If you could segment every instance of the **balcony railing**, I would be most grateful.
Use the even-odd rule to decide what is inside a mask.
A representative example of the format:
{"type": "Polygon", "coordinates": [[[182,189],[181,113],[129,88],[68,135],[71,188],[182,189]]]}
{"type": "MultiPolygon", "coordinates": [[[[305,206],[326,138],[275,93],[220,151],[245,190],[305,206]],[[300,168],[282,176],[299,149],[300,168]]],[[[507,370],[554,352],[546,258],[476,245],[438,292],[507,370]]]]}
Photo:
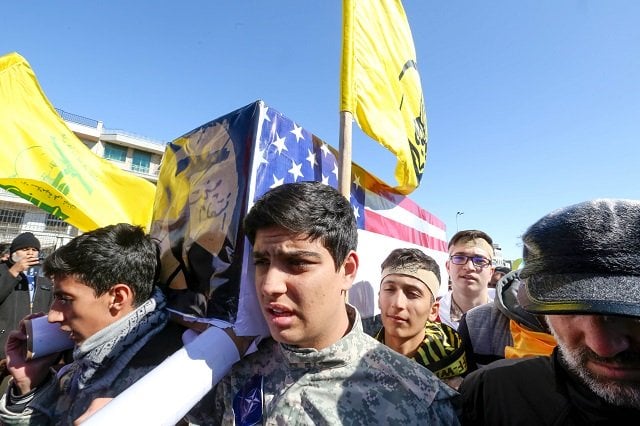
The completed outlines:
{"type": "Polygon", "coordinates": [[[140,140],[163,146],[167,143],[162,141],[148,137],[131,132],[120,129],[108,129],[104,128],[101,135],[119,135],[131,137],[140,140]]]}
{"type": "MultiPolygon", "coordinates": [[[[54,108],[64,121],[78,124],[89,127],[98,129],[100,121],[67,112],[58,108],[54,108]]],[[[122,135],[163,146],[167,143],[162,141],[138,134],[120,129],[109,129],[103,128],[101,132],[102,135],[122,135]]]]}
{"type": "Polygon", "coordinates": [[[55,109],[64,121],[71,122],[93,128],[98,128],[99,121],[81,116],[75,114],[69,113],[58,108],[55,109]]]}
{"type": "Polygon", "coordinates": [[[150,174],[150,169],[149,165],[140,165],[132,164],[131,166],[131,170],[135,172],[147,174],[150,174]]]}

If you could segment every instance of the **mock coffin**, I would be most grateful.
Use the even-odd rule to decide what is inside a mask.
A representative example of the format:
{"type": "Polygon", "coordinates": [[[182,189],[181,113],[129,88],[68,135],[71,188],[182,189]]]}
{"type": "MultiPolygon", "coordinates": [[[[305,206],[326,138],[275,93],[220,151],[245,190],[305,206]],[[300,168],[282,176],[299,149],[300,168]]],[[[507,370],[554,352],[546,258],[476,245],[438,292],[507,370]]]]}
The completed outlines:
{"type": "MultiPolygon", "coordinates": [[[[269,334],[256,299],[253,265],[249,244],[243,235],[242,219],[257,199],[272,187],[291,182],[315,180],[337,188],[338,162],[336,150],[276,110],[257,101],[198,127],[168,144],[163,159],[156,193],[151,233],[160,244],[162,267],[159,280],[177,309],[204,318],[215,318],[232,324],[236,335],[265,336],[269,334]]],[[[365,319],[376,314],[381,262],[392,249],[400,247],[419,247],[438,261],[445,279],[446,241],[444,224],[405,196],[394,194],[388,186],[360,167],[353,163],[350,199],[358,226],[360,268],[354,285],[349,292],[349,300],[365,319]]],[[[86,425],[108,425],[124,411],[130,423],[173,425],[181,419],[229,370],[238,357],[237,350],[225,333],[214,326],[194,339],[87,420],[86,425]]]]}
{"type": "MultiPolygon", "coordinates": [[[[336,150],[289,118],[259,100],[199,127],[169,143],[164,156],[157,187],[151,233],[161,244],[162,271],[161,279],[164,286],[176,289],[188,289],[202,298],[195,297],[194,313],[207,317],[219,318],[235,324],[236,332],[251,335],[266,331],[255,299],[250,251],[242,232],[242,219],[255,201],[270,188],[286,183],[315,180],[337,188],[338,162],[336,150]]],[[[379,282],[380,263],[393,248],[408,246],[421,248],[440,263],[445,277],[446,241],[444,223],[406,197],[392,192],[391,188],[357,165],[352,164],[351,200],[359,229],[360,270],[349,299],[365,317],[373,316],[377,308],[375,301],[379,282]]]]}

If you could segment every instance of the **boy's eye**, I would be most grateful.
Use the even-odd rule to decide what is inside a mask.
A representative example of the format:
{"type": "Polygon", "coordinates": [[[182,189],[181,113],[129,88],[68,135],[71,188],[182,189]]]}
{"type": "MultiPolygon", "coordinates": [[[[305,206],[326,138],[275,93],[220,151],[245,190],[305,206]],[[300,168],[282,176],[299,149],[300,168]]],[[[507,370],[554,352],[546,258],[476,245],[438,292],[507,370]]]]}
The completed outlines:
{"type": "Polygon", "coordinates": [[[304,258],[291,258],[287,260],[288,265],[293,268],[304,268],[308,267],[314,263],[314,262],[304,258]]]}
{"type": "Polygon", "coordinates": [[[70,297],[66,296],[54,296],[54,299],[60,303],[64,304],[69,303],[73,300],[70,297]]]}

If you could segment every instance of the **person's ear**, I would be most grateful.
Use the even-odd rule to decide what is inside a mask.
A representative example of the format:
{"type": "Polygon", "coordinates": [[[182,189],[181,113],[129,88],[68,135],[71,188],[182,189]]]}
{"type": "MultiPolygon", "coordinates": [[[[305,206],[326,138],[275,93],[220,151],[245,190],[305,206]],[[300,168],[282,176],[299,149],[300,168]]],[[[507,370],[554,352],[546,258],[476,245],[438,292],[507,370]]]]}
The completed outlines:
{"type": "Polygon", "coordinates": [[[119,283],[112,286],[109,291],[110,299],[109,309],[115,314],[123,312],[128,312],[134,305],[134,294],[132,289],[126,284],[119,283]]]}
{"type": "Polygon", "coordinates": [[[351,250],[346,257],[343,263],[342,268],[344,276],[344,286],[342,290],[347,290],[351,287],[354,280],[355,280],[359,264],[359,260],[358,256],[355,251],[351,250]]]}
{"type": "Polygon", "coordinates": [[[430,311],[428,316],[428,320],[432,322],[436,321],[438,317],[439,313],[439,301],[435,301],[431,306],[430,311]]]}

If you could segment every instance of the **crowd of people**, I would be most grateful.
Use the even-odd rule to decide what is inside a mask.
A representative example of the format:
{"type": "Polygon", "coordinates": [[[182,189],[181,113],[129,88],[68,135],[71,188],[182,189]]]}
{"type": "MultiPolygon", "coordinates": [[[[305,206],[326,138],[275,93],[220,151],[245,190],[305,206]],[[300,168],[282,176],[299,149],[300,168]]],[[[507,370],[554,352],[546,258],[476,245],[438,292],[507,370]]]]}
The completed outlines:
{"type": "MultiPolygon", "coordinates": [[[[227,331],[241,359],[184,418],[181,424],[341,424],[552,425],[631,424],[640,412],[640,201],[625,200],[592,200],[553,211],[529,227],[523,236],[523,268],[514,272],[495,268],[492,237],[479,230],[462,230],[449,239],[446,266],[452,288],[442,296],[443,276],[437,261],[415,246],[392,250],[380,265],[361,265],[357,250],[357,227],[350,203],[337,190],[317,182],[302,182],[277,186],[257,201],[244,219],[243,228],[250,243],[255,267],[255,291],[271,337],[261,340],[257,351],[245,354],[253,339],[227,331]],[[377,317],[363,318],[345,299],[360,267],[380,269],[377,317]]],[[[181,347],[185,324],[171,320],[164,292],[157,285],[159,266],[157,246],[141,227],[118,223],[80,235],[42,260],[39,242],[32,233],[22,233],[7,246],[7,256],[0,265],[0,319],[5,387],[0,403],[1,424],[80,424],[181,347]],[[27,322],[43,314],[68,334],[74,344],[73,350],[34,357],[29,354],[27,322]],[[33,274],[30,269],[41,264],[41,273],[33,274]]]]}

